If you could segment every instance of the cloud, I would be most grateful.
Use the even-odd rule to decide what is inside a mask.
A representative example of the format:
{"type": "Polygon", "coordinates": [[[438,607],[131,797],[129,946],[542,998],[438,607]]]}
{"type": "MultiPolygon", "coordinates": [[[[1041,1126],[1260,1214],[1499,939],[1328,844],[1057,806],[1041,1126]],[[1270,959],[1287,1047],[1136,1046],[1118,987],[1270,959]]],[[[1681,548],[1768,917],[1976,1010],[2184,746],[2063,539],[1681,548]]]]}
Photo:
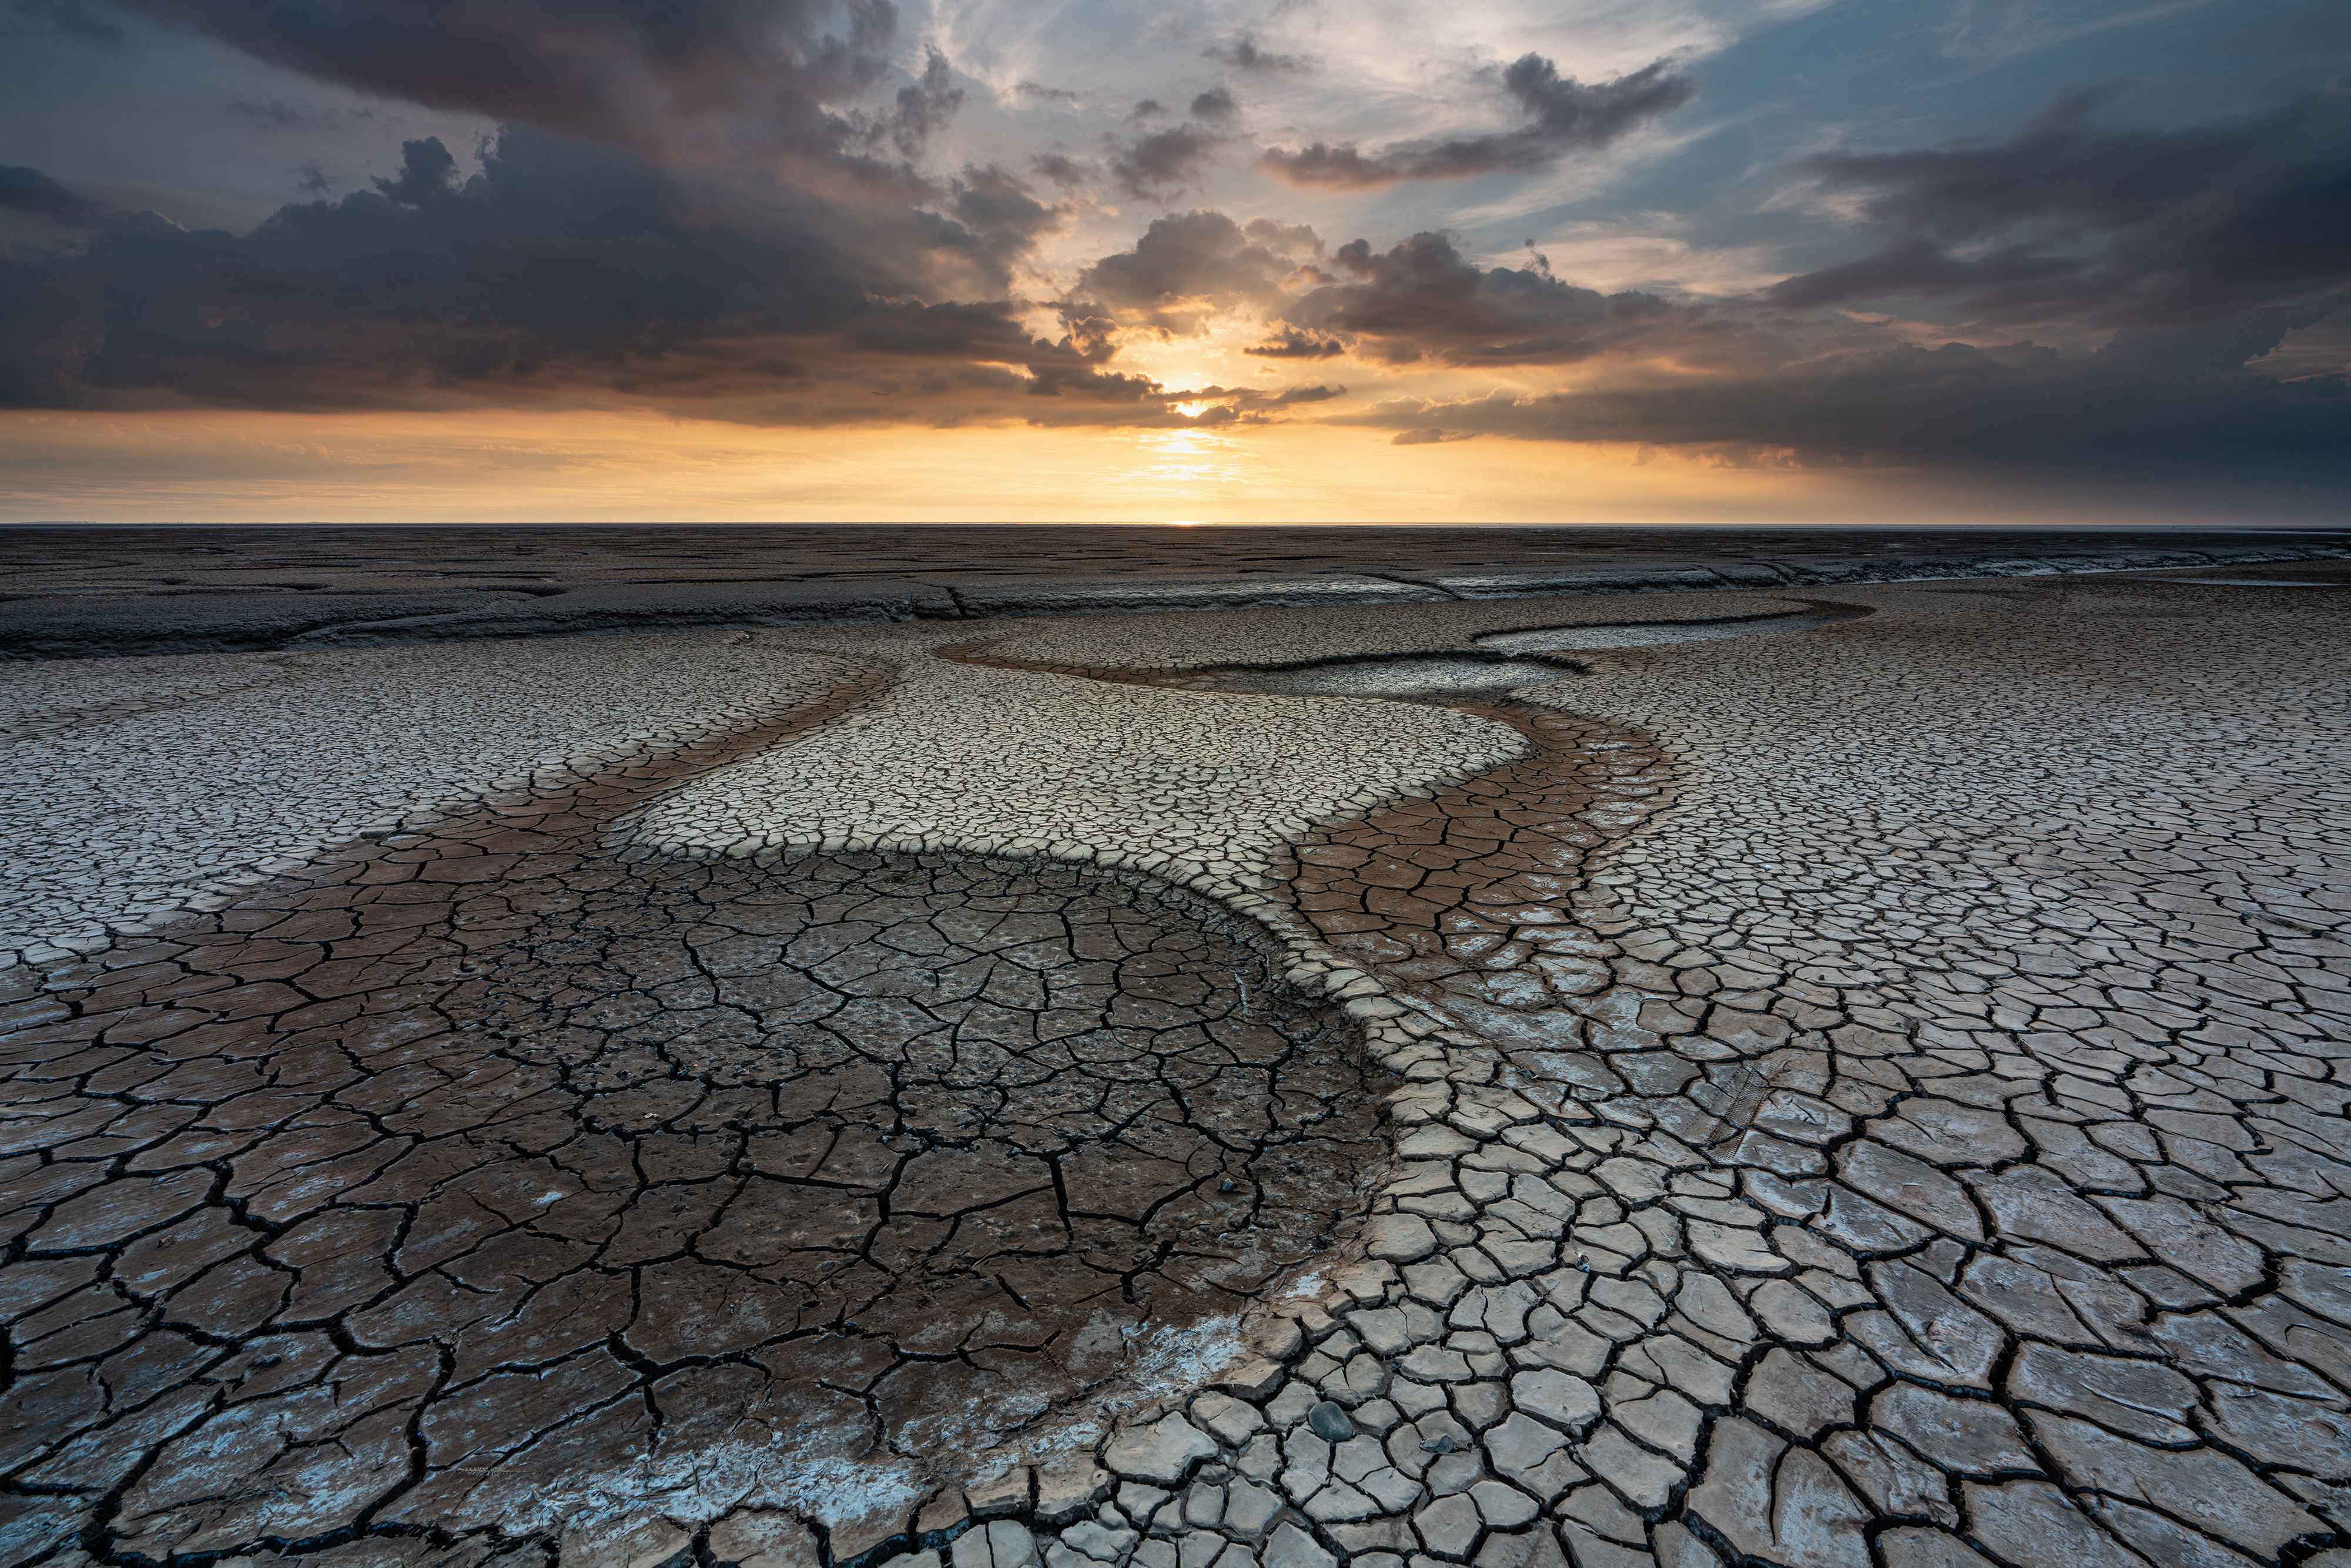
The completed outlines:
{"type": "Polygon", "coordinates": [[[961,174],[946,181],[954,198],[949,209],[958,223],[979,237],[987,255],[1008,258],[1027,255],[1042,238],[1057,231],[1066,219],[1067,207],[1039,201],[1032,190],[998,166],[966,166],[961,174]]]}
{"type": "Polygon", "coordinates": [[[1270,150],[1261,156],[1260,167],[1294,185],[1345,188],[1376,187],[1413,180],[1462,178],[1496,172],[1541,171],[1571,152],[1603,149],[1638,125],[1680,107],[1695,96],[1696,85],[1660,59],[1633,73],[1592,86],[1560,77],[1552,61],[1529,52],[1503,70],[1501,83],[1531,122],[1511,131],[1441,141],[1398,143],[1367,157],[1352,143],[1315,143],[1300,152],[1270,150]]]}
{"type": "Polygon", "coordinates": [[[1988,323],[2074,319],[2105,326],[2204,320],[2314,297],[2351,281],[2351,100],[2336,90],[2314,94],[2255,116],[2169,131],[2104,128],[2091,120],[2101,94],[2075,89],[2002,141],[1877,153],[1823,153],[1803,166],[1824,188],[1860,195],[1859,217],[1886,236],[1874,254],[1784,279],[1768,296],[1780,306],[1811,308],[1905,297],[1943,298],[1969,319],[1988,323]]]}
{"type": "Polygon", "coordinates": [[[1308,63],[1300,57],[1270,52],[1259,48],[1252,35],[1243,34],[1227,44],[1213,45],[1202,51],[1203,57],[1217,60],[1240,71],[1258,74],[1297,74],[1308,69],[1308,63]]]}
{"type": "Polygon", "coordinates": [[[1203,121],[1228,122],[1238,113],[1238,103],[1228,89],[1219,86],[1197,94],[1189,104],[1189,112],[1193,119],[1203,121]]]}
{"type": "Polygon", "coordinates": [[[2129,329],[2095,353],[2066,352],[2025,342],[1989,350],[1959,343],[1831,355],[1757,374],[1529,396],[1500,393],[1458,400],[1400,400],[1336,422],[1419,431],[1431,425],[1537,440],[1628,442],[1783,450],[1810,464],[1899,463],[1978,466],[2030,464],[2141,471],[2208,461],[2241,465],[2309,461],[2337,467],[2351,452],[2351,386],[2336,376],[2286,382],[2250,372],[2244,365],[2323,311],[2267,310],[2193,329],[2129,329]]]}
{"type": "Polygon", "coordinates": [[[1034,172],[1065,190],[1080,190],[1091,184],[1100,172],[1096,165],[1074,160],[1061,152],[1050,152],[1032,157],[1029,166],[1034,172]]]}
{"type": "Polygon", "coordinates": [[[1353,340],[1359,354],[1395,362],[1431,360],[1448,364],[1489,366],[1573,363],[1620,349],[1655,350],[1703,319],[1701,311],[1637,292],[1604,296],[1531,270],[1479,267],[1462,257],[1447,236],[1423,232],[1379,254],[1360,239],[1332,252],[1331,281],[1294,299],[1282,313],[1287,321],[1306,330],[1353,340]]]}
{"type": "MultiPolygon", "coordinates": [[[[20,404],[102,405],[143,394],[262,407],[410,405],[476,398],[529,401],[584,387],[635,389],[655,397],[756,391],[765,359],[798,363],[831,341],[848,357],[909,350],[872,337],[912,300],[980,297],[993,327],[932,328],[926,353],[1021,364],[1039,351],[1005,337],[1007,267],[1060,216],[1000,169],[966,169],[937,212],[829,204],[773,179],[750,183],[739,170],[682,174],[624,153],[512,126],[485,152],[482,172],[464,181],[438,140],[409,141],[400,173],[338,201],[289,204],[246,235],[186,231],[152,214],[110,220],[77,253],[19,250],[0,257],[0,292],[45,300],[41,330],[18,316],[0,337],[0,398],[20,404]]],[[[41,184],[18,179],[16,187],[44,200],[41,184]]]]}
{"type": "Polygon", "coordinates": [[[1475,438],[1477,432],[1449,433],[1437,426],[1423,426],[1405,430],[1394,436],[1389,444],[1400,446],[1442,444],[1475,438]]]}
{"type": "Polygon", "coordinates": [[[72,225],[91,225],[103,221],[102,210],[43,172],[30,167],[0,165],[0,207],[72,225]]]}
{"type": "Polygon", "coordinates": [[[1202,302],[1222,308],[1275,299],[1293,266],[1286,253],[1302,246],[1320,249],[1311,229],[1289,228],[1260,219],[1245,228],[1221,212],[1196,209],[1189,213],[1154,219],[1132,250],[1103,257],[1080,274],[1078,287],[1108,306],[1154,311],[1202,302]]]}
{"type": "Polygon", "coordinates": [[[1272,359],[1313,360],[1342,356],[1347,351],[1346,343],[1335,339],[1319,338],[1292,327],[1285,327],[1271,334],[1264,341],[1246,347],[1242,351],[1247,355],[1272,359]]]}
{"type": "Polygon", "coordinates": [[[446,110],[465,110],[658,157],[724,147],[747,133],[774,151],[805,155],[831,153],[864,128],[843,122],[825,107],[854,97],[883,78],[897,15],[887,0],[852,0],[843,10],[821,0],[118,0],[125,8],[205,33],[263,59],[316,78],[446,110]]]}
{"type": "Polygon", "coordinates": [[[1079,291],[1165,331],[1196,333],[1218,312],[1255,313],[1269,320],[1268,336],[1242,351],[1265,360],[1320,360],[1350,352],[1372,361],[1489,367],[1573,363],[1613,352],[1661,353],[1703,330],[1720,340],[1739,336],[1737,324],[1644,293],[1599,294],[1533,271],[1479,267],[1463,257],[1446,235],[1423,233],[1378,253],[1362,239],[1328,252],[1311,228],[1257,218],[1243,225],[1219,211],[1198,209],[1154,220],[1132,249],[1103,257],[1080,274],[1079,291]]]}
{"type": "Polygon", "coordinates": [[[946,57],[935,48],[927,50],[925,70],[913,84],[897,91],[893,110],[871,121],[865,139],[873,143],[886,137],[903,156],[911,160],[922,154],[930,136],[947,128],[966,99],[964,90],[953,85],[952,68],[946,57]]]}
{"type": "MultiPolygon", "coordinates": [[[[1032,333],[1035,307],[1008,296],[1006,265],[1063,215],[1000,168],[968,167],[948,181],[937,211],[831,205],[770,175],[753,187],[741,170],[687,172],[523,127],[508,127],[468,178],[437,139],[407,142],[400,172],[338,200],[292,204],[246,235],[184,229],[153,214],[112,215],[81,246],[20,247],[0,254],[0,406],[130,408],[200,405],[307,410],[587,402],[663,407],[751,423],[961,423],[982,421],[1160,426],[1263,423],[1344,391],[1327,387],[1176,391],[1113,366],[1118,322],[1082,300],[1063,305],[1058,340],[1032,333]],[[1213,403],[1195,420],[1176,407],[1213,403]]],[[[1311,231],[1206,216],[1228,232],[1186,256],[1184,220],[1172,220],[1101,281],[1105,293],[1224,287],[1261,293],[1289,265],[1278,247],[1311,241],[1311,231]]]]}
{"type": "Polygon", "coordinates": [[[1197,182],[1231,138],[1196,123],[1188,122],[1167,130],[1145,134],[1116,150],[1109,162],[1110,173],[1123,190],[1137,200],[1162,200],[1197,182]]]}

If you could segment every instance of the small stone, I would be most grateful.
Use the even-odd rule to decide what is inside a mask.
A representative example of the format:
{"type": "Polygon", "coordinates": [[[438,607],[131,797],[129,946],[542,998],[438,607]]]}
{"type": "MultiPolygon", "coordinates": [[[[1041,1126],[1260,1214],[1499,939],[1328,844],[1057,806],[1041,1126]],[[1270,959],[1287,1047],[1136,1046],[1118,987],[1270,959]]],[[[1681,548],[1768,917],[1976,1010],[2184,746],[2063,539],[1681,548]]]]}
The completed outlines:
{"type": "Polygon", "coordinates": [[[1315,1435],[1332,1443],[1344,1442],[1354,1436],[1354,1426],[1346,1410],[1335,1403],[1326,1400],[1314,1406],[1308,1415],[1308,1425],[1315,1435]]]}

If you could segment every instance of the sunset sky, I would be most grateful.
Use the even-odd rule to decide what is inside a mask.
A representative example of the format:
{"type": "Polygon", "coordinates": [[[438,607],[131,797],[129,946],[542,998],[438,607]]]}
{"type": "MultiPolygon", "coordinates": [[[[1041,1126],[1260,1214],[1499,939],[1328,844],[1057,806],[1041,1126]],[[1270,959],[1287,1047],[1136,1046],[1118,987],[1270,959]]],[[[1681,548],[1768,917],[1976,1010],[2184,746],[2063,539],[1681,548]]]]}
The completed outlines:
{"type": "Polygon", "coordinates": [[[586,0],[0,0],[0,520],[583,518],[1739,521],[2339,521],[2351,477],[2351,9],[2337,0],[1353,1],[586,0]]]}

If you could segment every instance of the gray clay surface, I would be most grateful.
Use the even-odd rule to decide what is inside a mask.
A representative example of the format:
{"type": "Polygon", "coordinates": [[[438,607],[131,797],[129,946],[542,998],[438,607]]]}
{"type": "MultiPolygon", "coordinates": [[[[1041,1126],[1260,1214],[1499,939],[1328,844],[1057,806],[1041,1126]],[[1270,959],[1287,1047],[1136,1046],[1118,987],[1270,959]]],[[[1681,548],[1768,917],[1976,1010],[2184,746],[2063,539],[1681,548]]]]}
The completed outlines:
{"type": "MultiPolygon", "coordinates": [[[[0,1307],[9,1333],[0,1553],[10,1563],[268,1562],[776,1568],[1895,1568],[2065,1563],[2339,1566],[2351,1550],[2351,571],[2305,561],[2244,586],[2156,574],[1846,584],[1861,617],[1801,630],[1585,649],[1547,681],[1431,702],[1196,689],[1205,671],[1459,651],[1499,633],[1792,615],[1776,593],[1411,602],[1003,622],[682,631],[774,675],[758,715],[503,783],[456,768],[403,801],[405,829],[342,843],[135,934],[39,946],[7,974],[0,1307]]],[[[222,678],[211,666],[78,688],[89,746],[138,704],[222,678]]],[[[197,858],[219,831],[159,782],[143,797],[156,843],[197,858]]],[[[35,781],[47,821],[70,824],[84,798],[67,769],[35,781]]],[[[710,712],[697,657],[677,653],[679,714],[710,712]]]]}

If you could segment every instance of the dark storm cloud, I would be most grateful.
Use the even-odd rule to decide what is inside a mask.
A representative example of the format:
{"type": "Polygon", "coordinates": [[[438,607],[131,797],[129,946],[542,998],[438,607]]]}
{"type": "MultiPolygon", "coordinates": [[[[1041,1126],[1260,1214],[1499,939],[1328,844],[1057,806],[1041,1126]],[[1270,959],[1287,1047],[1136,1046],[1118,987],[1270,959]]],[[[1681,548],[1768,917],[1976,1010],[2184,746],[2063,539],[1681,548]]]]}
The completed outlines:
{"type": "Polygon", "coordinates": [[[42,172],[30,167],[0,165],[0,207],[77,225],[92,225],[103,221],[103,210],[42,172]]]}
{"type": "Polygon", "coordinates": [[[1423,233],[1378,254],[1361,239],[1331,253],[1330,281],[1293,300],[1282,314],[1299,328],[1352,338],[1360,355],[1393,362],[1429,360],[1454,365],[1569,364],[1616,350],[1655,347],[1698,321],[1701,312],[1637,292],[1606,296],[1531,271],[1479,267],[1462,257],[1445,235],[1423,233]]]}
{"type": "Polygon", "coordinates": [[[2244,465],[2311,460],[2337,465],[2351,453],[2351,387],[2335,376],[2285,382],[2251,372],[2245,361],[2273,347],[2286,330],[2315,321],[2322,312],[2272,309],[2190,329],[2127,329],[2095,353],[2064,352],[2027,343],[1985,350],[1960,344],[1833,355],[1755,375],[1531,397],[1502,394],[1455,402],[1405,400],[1341,422],[1418,429],[1437,426],[1542,440],[1639,442],[1790,450],[1807,462],[2024,463],[2146,468],[2212,460],[2244,465]]]}
{"type": "Polygon", "coordinates": [[[1972,319],[1988,322],[2076,319],[2096,324],[2178,322],[2224,317],[2351,284],[2351,98],[2328,90],[2254,117],[2177,130],[2107,129],[2092,121],[2097,93],[2070,92],[2005,141],[1889,152],[1821,154],[1804,167],[1826,187],[1865,194],[1860,215],[1886,236],[1874,255],[1789,278],[1770,291],[1774,303],[1809,308],[1905,296],[1942,297],[1972,319]]]}
{"type": "Polygon", "coordinates": [[[668,152],[726,122],[778,150],[823,153],[840,143],[842,128],[822,107],[880,81],[897,18],[889,0],[851,0],[843,13],[824,0],[116,0],[127,9],[206,33],[258,57],[308,76],[378,94],[537,126],[579,139],[653,153],[668,152]]]}
{"type": "MultiPolygon", "coordinates": [[[[186,231],[150,213],[100,226],[81,251],[20,249],[0,259],[0,296],[43,302],[0,329],[0,397],[16,403],[101,404],[127,394],[164,393],[207,402],[275,407],[407,404],[463,393],[526,399],[582,385],[652,387],[664,395],[715,395],[756,380],[754,346],[793,338],[812,350],[898,301],[961,292],[1001,298],[1008,266],[1057,214],[1000,170],[966,170],[939,212],[834,208],[774,182],[746,192],[740,173],[688,178],[629,155],[516,127],[486,153],[482,173],[459,182],[453,158],[436,139],[408,142],[401,173],[339,201],[290,204],[246,235],[186,231]]],[[[1021,363],[1034,350],[1004,339],[1002,304],[988,327],[929,328],[940,356],[1021,363]]],[[[857,342],[846,351],[909,352],[904,343],[857,342]]]]}
{"type": "Polygon", "coordinates": [[[1673,74],[1664,59],[1627,75],[1591,86],[1559,76],[1552,62],[1531,52],[1506,68],[1501,81],[1530,122],[1510,131],[1442,141],[1399,143],[1367,157],[1352,143],[1315,143],[1300,152],[1268,151],[1260,166],[1293,184],[1348,188],[1373,187],[1413,180],[1461,178],[1495,172],[1538,171],[1571,152],[1602,149],[1636,126],[1689,102],[1697,89],[1687,78],[1673,74]]]}
{"type": "MultiPolygon", "coordinates": [[[[939,211],[836,210],[775,180],[747,193],[740,171],[686,175],[623,152],[510,126],[468,179],[438,140],[410,141],[400,174],[338,201],[291,204],[246,235],[185,230],[153,214],[111,217],[82,246],[21,247],[0,256],[0,405],[112,408],[183,404],[290,409],[427,407],[617,399],[752,423],[905,423],[944,426],[1004,418],[1049,425],[1261,423],[1290,407],[1338,395],[1332,389],[1173,391],[1113,368],[1118,322],[1082,300],[1064,305],[1059,340],[1030,336],[1028,305],[1007,297],[1005,266],[1061,215],[999,168],[968,168],[946,182],[939,211]],[[1192,421],[1171,405],[1205,401],[1217,405],[1192,421]],[[985,297],[940,300],[960,284],[985,297]]],[[[1156,285],[1134,272],[1133,287],[1176,287],[1186,265],[1165,236],[1145,260],[1166,275],[1156,285]]],[[[1223,281],[1247,283],[1232,253],[1257,246],[1237,228],[1217,254],[1223,281]]],[[[1267,243],[1295,244],[1301,231],[1259,224],[1267,243]]]]}

